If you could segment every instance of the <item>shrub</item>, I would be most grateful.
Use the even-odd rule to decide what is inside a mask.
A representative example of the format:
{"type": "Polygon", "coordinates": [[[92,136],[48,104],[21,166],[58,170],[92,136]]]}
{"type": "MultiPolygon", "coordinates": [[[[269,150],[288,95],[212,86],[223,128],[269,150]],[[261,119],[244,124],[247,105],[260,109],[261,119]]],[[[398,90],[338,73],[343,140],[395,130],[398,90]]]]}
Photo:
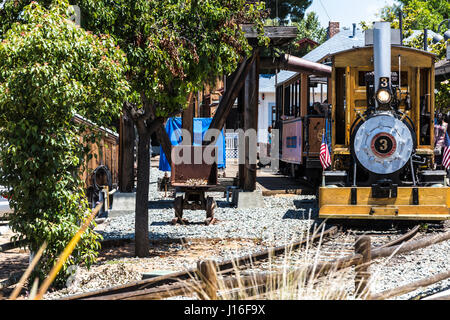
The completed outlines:
{"type": "MultiPolygon", "coordinates": [[[[0,45],[0,183],[10,189],[13,194],[10,204],[14,211],[10,219],[10,226],[17,235],[14,240],[25,240],[30,250],[35,253],[44,241],[48,241],[48,246],[35,274],[42,280],[52,267],[56,259],[90,213],[78,173],[88,152],[78,133],[84,130],[71,119],[77,113],[101,123],[119,114],[121,104],[128,89],[124,77],[125,56],[109,36],[97,36],[86,32],[67,19],[69,7],[67,1],[58,1],[55,5],[46,10],[34,1],[24,9],[21,22],[16,23],[5,33],[0,45]]],[[[84,263],[88,266],[95,260],[99,246],[99,235],[88,228],[57,278],[56,283],[63,284],[69,265],[84,263]]]]}

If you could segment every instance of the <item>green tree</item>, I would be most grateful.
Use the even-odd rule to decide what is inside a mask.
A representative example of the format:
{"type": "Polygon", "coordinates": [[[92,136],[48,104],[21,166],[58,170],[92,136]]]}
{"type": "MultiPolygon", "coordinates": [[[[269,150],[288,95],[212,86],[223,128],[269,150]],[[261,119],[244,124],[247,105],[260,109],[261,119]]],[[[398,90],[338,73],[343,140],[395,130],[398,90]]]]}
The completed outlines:
{"type": "Polygon", "coordinates": [[[289,20],[293,22],[298,22],[302,20],[304,16],[306,9],[312,4],[312,0],[265,0],[266,8],[270,10],[270,18],[273,19],[279,18],[282,24],[286,24],[289,20]]]}
{"type": "Polygon", "coordinates": [[[200,89],[205,82],[214,81],[219,75],[228,74],[234,71],[242,57],[250,54],[251,49],[238,23],[242,20],[257,23],[261,28],[259,5],[248,4],[241,0],[207,0],[187,1],[173,0],[165,1],[123,0],[113,4],[109,1],[91,1],[87,0],[78,2],[83,12],[83,20],[86,28],[97,33],[107,33],[113,35],[127,54],[130,70],[127,75],[133,91],[126,105],[135,123],[139,135],[135,230],[135,254],[140,257],[147,256],[149,252],[148,225],[149,140],[151,134],[160,127],[167,117],[179,113],[186,104],[189,93],[200,89]]]}
{"type": "MultiPolygon", "coordinates": [[[[306,18],[297,23],[293,23],[294,26],[297,26],[298,30],[297,36],[295,42],[296,43],[301,40],[305,38],[311,39],[316,42],[320,45],[326,40],[327,34],[327,29],[321,26],[317,15],[314,11],[307,14],[306,18]]],[[[291,53],[299,57],[303,56],[313,49],[309,46],[304,47],[300,49],[298,48],[298,44],[291,53]]]]}
{"type": "MultiPolygon", "coordinates": [[[[261,11],[265,5],[238,0],[115,0],[74,0],[72,4],[77,4],[82,10],[82,27],[97,34],[110,34],[126,53],[129,67],[126,77],[131,89],[125,105],[135,123],[139,135],[135,230],[135,254],[140,257],[147,256],[149,252],[148,226],[149,148],[150,137],[153,132],[160,132],[163,123],[168,116],[178,114],[186,105],[189,93],[198,90],[207,82],[215,80],[218,76],[232,73],[241,59],[251,53],[251,48],[240,26],[240,22],[255,23],[260,32],[262,27],[261,11]]],[[[6,30],[12,21],[20,19],[21,7],[30,1],[20,0],[7,0],[4,11],[0,11],[1,30],[6,30]]]]}
{"type": "MultiPolygon", "coordinates": [[[[399,28],[399,19],[398,15],[400,10],[402,10],[403,18],[404,37],[408,37],[412,34],[412,30],[419,30],[428,29],[437,32],[441,22],[450,17],[450,2],[446,0],[399,0],[391,6],[384,7],[380,12],[381,19],[391,22],[391,28],[399,28]]],[[[450,93],[448,83],[436,83],[436,88],[438,92],[436,95],[436,109],[449,110],[448,102],[450,99],[450,93]]],[[[431,37],[427,38],[429,50],[437,55],[438,59],[444,59],[446,52],[447,43],[441,41],[438,43],[433,43],[431,37]]],[[[405,45],[419,49],[423,49],[424,37],[423,33],[404,44],[405,45]]],[[[360,22],[364,29],[369,29],[368,23],[360,22]]]]}
{"type": "Polygon", "coordinates": [[[399,2],[391,6],[387,6],[382,9],[380,13],[380,16],[383,20],[391,22],[393,28],[399,28],[399,22],[398,15],[400,9],[403,13],[403,28],[406,30],[422,30],[426,28],[436,32],[441,21],[449,17],[450,13],[450,2],[446,0],[398,0],[399,2]]]}
{"type": "MultiPolygon", "coordinates": [[[[0,46],[0,183],[10,188],[10,204],[14,210],[10,220],[11,229],[18,234],[14,240],[24,239],[32,252],[36,252],[45,240],[49,244],[39,264],[37,274],[41,279],[47,275],[55,260],[78,230],[79,226],[90,215],[79,175],[79,170],[86,156],[86,142],[78,135],[83,130],[71,120],[76,113],[100,121],[117,114],[128,89],[128,83],[123,80],[126,62],[124,53],[119,50],[110,36],[100,37],[87,33],[67,19],[68,4],[64,1],[58,1],[59,5],[46,9],[35,2],[21,9],[21,23],[11,23],[8,30],[4,29],[0,46]]],[[[88,266],[95,260],[99,246],[99,235],[88,229],[84,234],[56,280],[56,284],[62,284],[67,275],[67,266],[84,262],[88,266]]]]}

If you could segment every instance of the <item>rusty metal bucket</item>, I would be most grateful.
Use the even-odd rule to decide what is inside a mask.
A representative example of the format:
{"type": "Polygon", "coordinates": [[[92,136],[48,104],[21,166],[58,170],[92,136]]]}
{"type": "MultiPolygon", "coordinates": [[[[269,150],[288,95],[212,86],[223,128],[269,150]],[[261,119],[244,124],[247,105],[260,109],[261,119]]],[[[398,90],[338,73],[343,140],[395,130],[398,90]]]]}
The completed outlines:
{"type": "Polygon", "coordinates": [[[191,186],[208,188],[217,185],[218,179],[217,158],[218,148],[209,146],[176,145],[172,149],[171,178],[171,184],[176,187],[191,187],[191,186]],[[212,158],[212,164],[206,163],[204,155],[205,153],[212,158]]]}

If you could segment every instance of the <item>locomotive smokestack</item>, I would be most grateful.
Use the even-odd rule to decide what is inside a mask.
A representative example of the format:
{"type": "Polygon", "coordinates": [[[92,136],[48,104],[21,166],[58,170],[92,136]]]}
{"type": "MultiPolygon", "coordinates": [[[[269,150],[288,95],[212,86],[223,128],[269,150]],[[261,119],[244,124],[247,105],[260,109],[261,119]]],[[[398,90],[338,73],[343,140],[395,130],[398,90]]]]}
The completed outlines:
{"type": "Polygon", "coordinates": [[[374,22],[373,38],[374,40],[374,68],[375,86],[375,90],[379,89],[380,81],[380,77],[387,77],[390,84],[391,74],[391,37],[390,22],[374,22]]]}

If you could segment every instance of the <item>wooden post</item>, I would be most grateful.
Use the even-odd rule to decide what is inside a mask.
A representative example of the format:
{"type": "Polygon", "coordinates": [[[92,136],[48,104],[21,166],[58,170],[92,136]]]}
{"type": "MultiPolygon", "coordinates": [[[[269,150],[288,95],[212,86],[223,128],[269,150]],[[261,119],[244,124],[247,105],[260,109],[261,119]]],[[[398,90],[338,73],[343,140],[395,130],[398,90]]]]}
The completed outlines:
{"type": "Polygon", "coordinates": [[[205,286],[205,290],[199,294],[200,299],[204,300],[208,299],[213,300],[217,300],[217,293],[218,287],[217,274],[216,270],[217,266],[216,262],[213,260],[205,260],[203,261],[199,261],[197,265],[198,274],[200,278],[200,280],[204,282],[205,286]]]}
{"type": "MultiPolygon", "coordinates": [[[[241,149],[241,145],[245,142],[240,140],[245,139],[244,135],[243,137],[239,136],[238,145],[238,157],[239,161],[238,170],[238,186],[242,189],[244,185],[245,181],[245,176],[246,172],[245,167],[245,149],[241,149]]],[[[237,98],[238,112],[238,129],[244,129],[244,117],[245,119],[244,112],[245,88],[242,88],[239,93],[237,98]]]]}
{"type": "Polygon", "coordinates": [[[217,108],[215,114],[211,123],[209,129],[215,129],[222,130],[227,118],[230,111],[240,91],[244,84],[246,76],[249,72],[250,68],[259,52],[257,48],[253,54],[250,58],[244,60],[236,71],[233,75],[233,79],[230,86],[227,85],[227,87],[217,108]]]}
{"type": "Polygon", "coordinates": [[[363,256],[361,263],[355,267],[356,274],[355,277],[355,297],[365,298],[366,296],[370,296],[370,288],[369,284],[370,276],[371,275],[369,270],[371,259],[371,238],[368,236],[362,236],[357,239],[355,243],[355,253],[363,256]]]}
{"type": "Polygon", "coordinates": [[[247,171],[245,176],[244,191],[254,191],[256,188],[256,171],[257,167],[256,163],[257,147],[258,117],[259,89],[259,53],[256,51],[256,57],[248,75],[246,81],[246,88],[248,86],[248,104],[245,105],[245,117],[244,124],[245,130],[254,130],[256,135],[256,142],[249,141],[246,145],[246,169],[247,171]],[[250,161],[254,158],[254,163],[250,161]]]}
{"type": "Polygon", "coordinates": [[[243,105],[239,107],[243,108],[243,128],[245,136],[243,141],[239,141],[240,144],[244,144],[245,155],[239,155],[240,159],[244,159],[244,163],[240,160],[239,171],[239,177],[240,187],[245,191],[254,191],[256,188],[256,168],[257,136],[256,137],[256,142],[251,139],[252,136],[248,130],[255,130],[255,134],[257,135],[258,125],[258,111],[259,89],[259,52],[255,50],[254,54],[255,58],[246,77],[242,95],[238,96],[243,99],[243,105]],[[255,163],[250,163],[253,157],[255,163]]]}
{"type": "MultiPolygon", "coordinates": [[[[191,92],[188,99],[189,103],[188,107],[182,111],[182,129],[183,129],[187,130],[190,134],[191,135],[191,139],[190,144],[193,144],[194,134],[193,124],[194,116],[194,109],[193,92],[191,92]]],[[[181,144],[185,144],[187,143],[183,140],[181,144]]]]}

